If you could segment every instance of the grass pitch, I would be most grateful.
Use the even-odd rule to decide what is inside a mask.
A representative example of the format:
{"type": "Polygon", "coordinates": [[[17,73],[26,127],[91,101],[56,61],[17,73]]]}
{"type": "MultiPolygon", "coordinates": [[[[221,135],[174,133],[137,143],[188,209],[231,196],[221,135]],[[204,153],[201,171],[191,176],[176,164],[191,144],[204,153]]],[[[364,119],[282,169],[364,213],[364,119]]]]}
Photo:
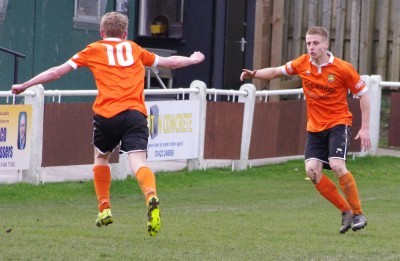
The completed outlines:
{"type": "MultiPolygon", "coordinates": [[[[40,186],[24,184],[0,185],[0,260],[400,260],[398,229],[400,225],[399,194],[400,174],[400,159],[388,157],[366,157],[348,161],[348,167],[356,179],[364,212],[369,221],[366,229],[356,232],[350,231],[343,235],[338,234],[341,223],[341,213],[323,199],[306,178],[302,159],[280,164],[253,168],[246,171],[234,172],[228,169],[218,169],[190,172],[185,171],[159,173],[157,177],[158,191],[161,203],[162,229],[156,238],[149,237],[146,230],[146,209],[143,197],[135,180],[130,177],[122,181],[113,181],[111,191],[112,209],[115,223],[107,227],[96,228],[97,204],[92,182],[72,182],[47,184],[40,186]]],[[[328,176],[337,182],[332,173],[326,172],[328,176]]]]}

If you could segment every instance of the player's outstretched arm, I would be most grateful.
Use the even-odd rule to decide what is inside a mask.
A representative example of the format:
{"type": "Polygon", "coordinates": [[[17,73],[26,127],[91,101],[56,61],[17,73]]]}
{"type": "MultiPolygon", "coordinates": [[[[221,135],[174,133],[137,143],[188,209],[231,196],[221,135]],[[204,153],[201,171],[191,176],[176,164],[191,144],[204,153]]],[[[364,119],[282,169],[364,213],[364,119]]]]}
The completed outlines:
{"type": "Polygon", "coordinates": [[[49,82],[56,80],[60,78],[69,72],[73,70],[73,68],[67,63],[65,63],[59,66],[53,67],[39,74],[31,79],[27,81],[22,84],[14,84],[11,89],[12,93],[15,94],[19,94],[23,92],[28,88],[34,85],[41,84],[49,82]]]}
{"type": "Polygon", "coordinates": [[[270,80],[278,77],[283,76],[282,67],[272,67],[268,68],[264,68],[259,70],[255,70],[243,69],[240,78],[241,82],[242,81],[246,79],[253,79],[253,78],[257,79],[270,80]]]}
{"type": "Polygon", "coordinates": [[[201,52],[197,51],[196,50],[190,57],[174,55],[174,56],[165,57],[159,56],[159,59],[158,66],[174,69],[180,68],[200,63],[204,61],[205,57],[201,52]]]}

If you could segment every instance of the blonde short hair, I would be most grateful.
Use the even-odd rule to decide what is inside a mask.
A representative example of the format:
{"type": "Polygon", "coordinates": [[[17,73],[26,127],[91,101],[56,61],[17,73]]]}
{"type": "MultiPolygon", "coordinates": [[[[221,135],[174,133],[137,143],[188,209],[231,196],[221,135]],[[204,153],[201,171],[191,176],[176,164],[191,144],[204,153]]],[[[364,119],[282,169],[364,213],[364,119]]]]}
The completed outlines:
{"type": "Polygon", "coordinates": [[[326,39],[328,39],[328,33],[326,29],[323,27],[315,26],[310,28],[309,28],[306,34],[309,35],[319,35],[325,38],[326,39]]]}
{"type": "Polygon", "coordinates": [[[124,37],[125,32],[127,32],[129,19],[128,21],[127,16],[117,12],[109,12],[104,15],[101,19],[100,24],[100,30],[104,31],[104,34],[108,37],[115,37],[120,38],[124,37]]]}

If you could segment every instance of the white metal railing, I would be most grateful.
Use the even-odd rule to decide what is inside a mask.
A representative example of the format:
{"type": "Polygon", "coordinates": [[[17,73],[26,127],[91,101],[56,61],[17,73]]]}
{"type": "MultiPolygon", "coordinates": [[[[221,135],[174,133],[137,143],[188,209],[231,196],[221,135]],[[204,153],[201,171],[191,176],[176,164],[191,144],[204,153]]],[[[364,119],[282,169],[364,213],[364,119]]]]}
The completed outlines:
{"type": "MultiPolygon", "coordinates": [[[[13,92],[9,91],[0,91],[0,97],[10,97],[17,96],[11,93],[13,92]]],[[[28,90],[18,95],[19,96],[35,96],[36,94],[36,92],[32,90],[28,90]]]]}
{"type": "MultiPolygon", "coordinates": [[[[16,98],[17,97],[14,93],[13,95],[11,91],[0,91],[0,97],[2,97],[6,98],[6,103],[8,104],[9,102],[10,104],[9,99],[12,98],[11,103],[11,104],[15,104],[16,98]]],[[[29,90],[22,93],[17,96],[29,97],[34,97],[36,94],[36,92],[32,90],[29,90]]]]}
{"type": "MultiPolygon", "coordinates": [[[[61,102],[61,98],[67,96],[73,96],[77,97],[88,96],[96,96],[99,92],[96,90],[44,90],[44,97],[58,97],[58,102],[61,102]]],[[[198,93],[200,91],[196,89],[186,88],[177,88],[173,89],[148,89],[144,90],[145,95],[169,95],[173,94],[182,95],[194,93],[198,93]]],[[[218,95],[224,95],[233,97],[232,99],[228,98],[228,100],[235,101],[235,97],[243,96],[244,97],[248,95],[248,91],[244,90],[235,90],[213,89],[207,89],[206,92],[209,97],[214,97],[214,101],[216,101],[218,95]]],[[[268,96],[293,95],[299,95],[303,94],[303,89],[299,89],[279,90],[268,90],[256,91],[256,97],[265,97],[267,102],[268,96]]],[[[0,91],[0,97],[13,97],[15,101],[16,95],[12,94],[11,91],[0,91]]],[[[19,96],[30,96],[32,97],[36,95],[36,92],[32,90],[28,90],[18,95],[19,96]]]]}
{"type": "MultiPolygon", "coordinates": [[[[51,97],[54,96],[58,97],[69,96],[95,96],[99,93],[97,90],[45,90],[43,94],[47,97],[51,97]]],[[[183,94],[198,93],[198,90],[194,89],[184,88],[176,88],[174,89],[147,89],[144,91],[145,95],[154,95],[177,94],[183,94]]],[[[298,89],[278,90],[266,90],[256,91],[256,97],[265,97],[266,99],[271,96],[290,95],[299,95],[303,94],[303,88],[298,89]]],[[[237,96],[245,96],[249,93],[247,91],[235,90],[213,89],[207,89],[206,91],[207,95],[214,96],[215,101],[217,95],[224,95],[236,97],[237,96]]],[[[400,82],[381,81],[378,85],[384,88],[400,88],[400,82]]],[[[11,91],[0,91],[0,97],[16,97],[16,95],[12,94],[11,91]]],[[[32,90],[28,90],[18,95],[19,96],[30,96],[32,97],[36,95],[36,92],[32,90]]]]}
{"type": "Polygon", "coordinates": [[[384,88],[386,87],[393,88],[393,87],[396,88],[400,88],[400,82],[395,82],[385,81],[381,81],[379,84],[380,86],[384,88]]]}
{"type": "Polygon", "coordinates": [[[249,93],[245,90],[235,90],[217,89],[207,89],[206,92],[209,97],[210,97],[210,101],[214,96],[213,100],[216,101],[217,101],[217,96],[220,95],[224,95],[228,96],[227,101],[231,101],[234,102],[236,97],[236,96],[241,97],[246,97],[248,94],[249,93]]]}
{"type": "MultiPolygon", "coordinates": [[[[58,102],[60,103],[62,97],[69,96],[81,97],[84,96],[95,96],[98,94],[98,90],[44,90],[44,97],[58,97],[58,102]]],[[[158,95],[175,94],[184,96],[185,94],[198,93],[199,91],[198,89],[182,88],[178,88],[174,89],[147,89],[144,91],[145,95],[158,95]]],[[[13,105],[15,102],[15,98],[18,97],[10,92],[12,91],[0,91],[0,97],[13,98],[12,103],[13,105]]],[[[37,93],[33,90],[28,90],[18,95],[25,97],[27,96],[34,97],[37,93]]]]}

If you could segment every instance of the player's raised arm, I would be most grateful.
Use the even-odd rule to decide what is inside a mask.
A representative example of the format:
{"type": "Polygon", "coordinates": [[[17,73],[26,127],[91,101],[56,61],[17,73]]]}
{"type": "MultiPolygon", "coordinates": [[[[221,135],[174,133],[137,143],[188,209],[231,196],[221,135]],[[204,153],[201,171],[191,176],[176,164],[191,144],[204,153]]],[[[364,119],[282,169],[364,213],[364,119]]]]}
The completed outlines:
{"type": "Polygon", "coordinates": [[[53,67],[39,74],[31,79],[27,81],[22,84],[14,84],[11,89],[12,93],[15,94],[19,94],[23,92],[28,88],[34,85],[41,84],[49,82],[56,80],[60,78],[69,72],[73,70],[73,68],[67,63],[65,63],[59,66],[53,67]]]}
{"type": "Polygon", "coordinates": [[[270,80],[284,75],[282,70],[282,66],[278,67],[273,67],[265,68],[258,70],[253,70],[243,69],[240,78],[241,82],[242,81],[246,79],[253,79],[253,78],[257,79],[270,80]]]}
{"type": "Polygon", "coordinates": [[[180,68],[200,63],[204,61],[205,57],[201,52],[197,51],[190,56],[191,57],[177,55],[166,57],[159,56],[159,61],[157,65],[163,67],[174,69],[180,68]]]}

